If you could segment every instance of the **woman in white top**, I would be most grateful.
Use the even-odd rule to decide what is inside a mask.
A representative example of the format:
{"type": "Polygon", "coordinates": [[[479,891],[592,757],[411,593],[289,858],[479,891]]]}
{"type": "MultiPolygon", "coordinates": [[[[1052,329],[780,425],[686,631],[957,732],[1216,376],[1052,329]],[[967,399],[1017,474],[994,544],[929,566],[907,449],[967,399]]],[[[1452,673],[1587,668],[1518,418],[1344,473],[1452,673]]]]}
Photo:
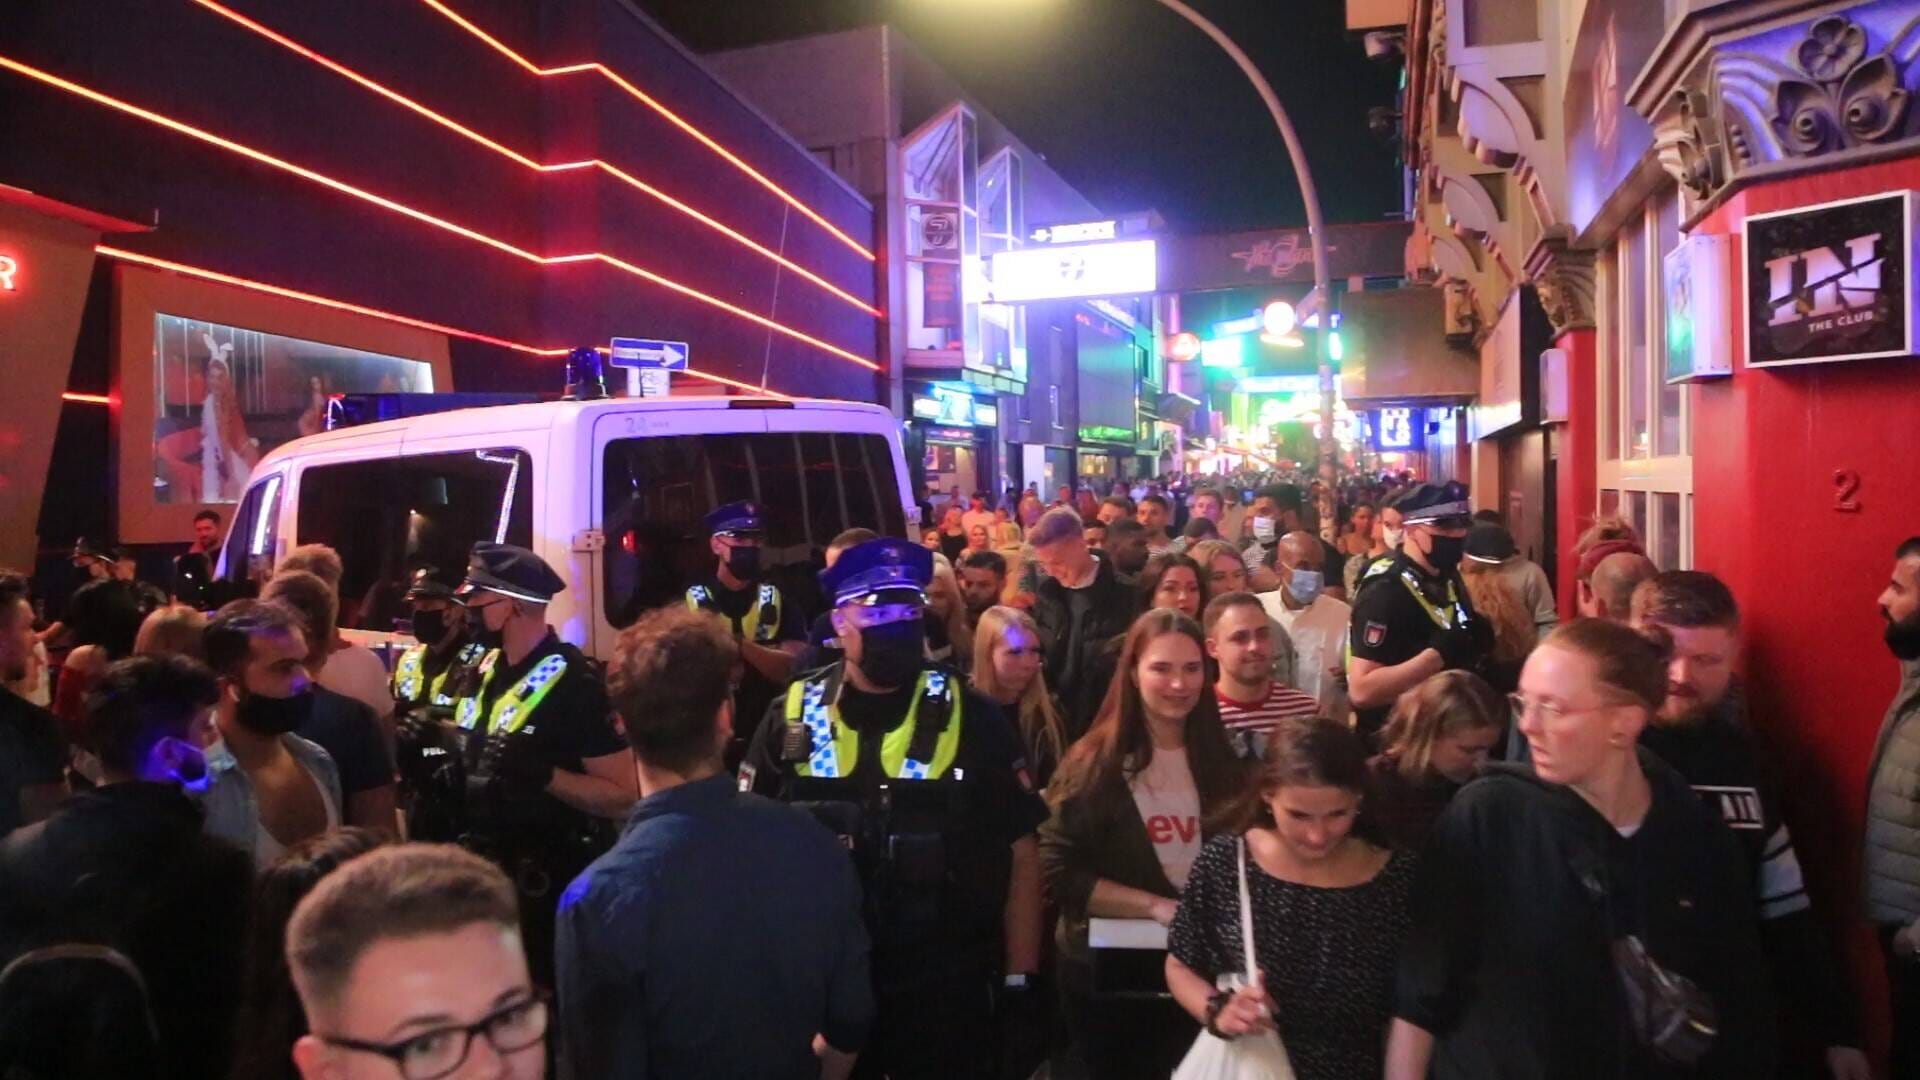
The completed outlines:
{"type": "Polygon", "coordinates": [[[1207,674],[1201,627],[1178,609],[1155,609],[1139,616],[1125,636],[1111,687],[1089,731],[1072,745],[1047,791],[1053,815],[1040,831],[1041,853],[1050,891],[1061,909],[1059,979],[1074,1045],[1093,1077],[1167,1076],[1198,1027],[1169,1001],[1093,1001],[1087,929],[1090,917],[1171,921],[1188,871],[1208,835],[1211,819],[1240,793],[1248,777],[1225,737],[1207,674]]]}

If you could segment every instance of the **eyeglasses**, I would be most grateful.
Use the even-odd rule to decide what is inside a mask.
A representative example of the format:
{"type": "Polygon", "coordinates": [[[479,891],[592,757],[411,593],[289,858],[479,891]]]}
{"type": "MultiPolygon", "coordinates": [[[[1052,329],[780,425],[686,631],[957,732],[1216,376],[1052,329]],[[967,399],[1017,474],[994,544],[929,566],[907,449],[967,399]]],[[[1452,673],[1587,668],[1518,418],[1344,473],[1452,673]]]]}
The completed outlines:
{"type": "Polygon", "coordinates": [[[321,1035],[322,1042],[345,1049],[375,1054],[392,1060],[405,1080],[438,1080],[458,1070],[468,1059],[474,1038],[483,1034],[497,1054],[506,1055],[527,1049],[545,1038],[550,1018],[549,995],[536,987],[528,998],[497,1010],[470,1025],[438,1028],[388,1044],[321,1035]]]}
{"type": "Polygon", "coordinates": [[[1617,706],[1620,702],[1605,702],[1595,706],[1583,708],[1568,708],[1555,702],[1530,699],[1519,693],[1506,695],[1514,718],[1523,718],[1530,714],[1537,714],[1549,722],[1555,722],[1567,717],[1597,712],[1617,706]]]}

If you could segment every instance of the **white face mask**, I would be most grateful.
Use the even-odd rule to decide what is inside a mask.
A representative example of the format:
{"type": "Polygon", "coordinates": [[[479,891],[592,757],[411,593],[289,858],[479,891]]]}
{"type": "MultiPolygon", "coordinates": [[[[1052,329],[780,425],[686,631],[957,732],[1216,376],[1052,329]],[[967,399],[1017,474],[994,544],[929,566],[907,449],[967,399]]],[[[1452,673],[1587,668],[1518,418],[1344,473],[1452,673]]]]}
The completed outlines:
{"type": "Polygon", "coordinates": [[[1398,528],[1382,528],[1384,543],[1390,548],[1396,548],[1400,547],[1404,537],[1404,529],[1398,528]]]}
{"type": "Polygon", "coordinates": [[[1266,517],[1254,517],[1252,521],[1252,531],[1255,539],[1263,543],[1271,542],[1276,534],[1276,523],[1274,519],[1266,517]]]}

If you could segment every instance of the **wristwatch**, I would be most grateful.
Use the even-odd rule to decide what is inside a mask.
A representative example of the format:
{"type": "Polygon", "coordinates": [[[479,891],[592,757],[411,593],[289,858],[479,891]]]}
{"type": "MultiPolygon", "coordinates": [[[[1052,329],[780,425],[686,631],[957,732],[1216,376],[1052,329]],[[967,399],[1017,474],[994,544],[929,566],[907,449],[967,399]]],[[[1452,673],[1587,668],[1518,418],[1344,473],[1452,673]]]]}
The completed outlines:
{"type": "Polygon", "coordinates": [[[1218,989],[1209,997],[1206,1004],[1204,1028],[1206,1032],[1220,1039],[1230,1041],[1237,1037],[1223,1032],[1217,1028],[1216,1023],[1219,1015],[1232,998],[1232,992],[1224,989],[1218,989]]]}

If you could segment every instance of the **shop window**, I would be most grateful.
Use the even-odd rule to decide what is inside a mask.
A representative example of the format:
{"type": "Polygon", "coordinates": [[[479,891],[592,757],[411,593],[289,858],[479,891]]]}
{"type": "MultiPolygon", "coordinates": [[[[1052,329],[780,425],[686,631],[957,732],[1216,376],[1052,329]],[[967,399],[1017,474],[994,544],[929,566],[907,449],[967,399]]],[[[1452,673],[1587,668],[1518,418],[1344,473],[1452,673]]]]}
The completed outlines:
{"type": "Polygon", "coordinates": [[[715,562],[701,521],[709,511],[727,502],[750,498],[761,503],[768,530],[764,558],[771,580],[806,610],[818,610],[817,555],[840,531],[859,525],[887,535],[905,535],[905,522],[891,450],[881,435],[789,433],[756,435],[693,435],[617,440],[607,446],[604,459],[603,527],[608,540],[602,581],[609,623],[624,628],[643,611],[677,600],[689,583],[711,573],[715,562]]]}
{"type": "Polygon", "coordinates": [[[1633,524],[1650,556],[1664,569],[1688,568],[1692,561],[1692,470],[1687,389],[1665,383],[1664,258],[1680,242],[1678,197],[1674,187],[1657,192],[1625,222],[1599,258],[1599,393],[1599,516],[1618,515],[1633,524]]]}
{"type": "Polygon", "coordinates": [[[391,632],[404,613],[402,599],[411,571],[425,565],[456,574],[466,567],[473,543],[487,541],[532,546],[533,471],[528,453],[516,448],[494,448],[320,465],[306,469],[300,477],[297,533],[300,543],[324,543],[338,551],[343,565],[341,627],[391,632]]]}
{"type": "Polygon", "coordinates": [[[1656,541],[1653,557],[1657,565],[1663,569],[1683,569],[1682,537],[1681,494],[1661,491],[1654,495],[1657,508],[1657,522],[1653,531],[1656,541]]]}

